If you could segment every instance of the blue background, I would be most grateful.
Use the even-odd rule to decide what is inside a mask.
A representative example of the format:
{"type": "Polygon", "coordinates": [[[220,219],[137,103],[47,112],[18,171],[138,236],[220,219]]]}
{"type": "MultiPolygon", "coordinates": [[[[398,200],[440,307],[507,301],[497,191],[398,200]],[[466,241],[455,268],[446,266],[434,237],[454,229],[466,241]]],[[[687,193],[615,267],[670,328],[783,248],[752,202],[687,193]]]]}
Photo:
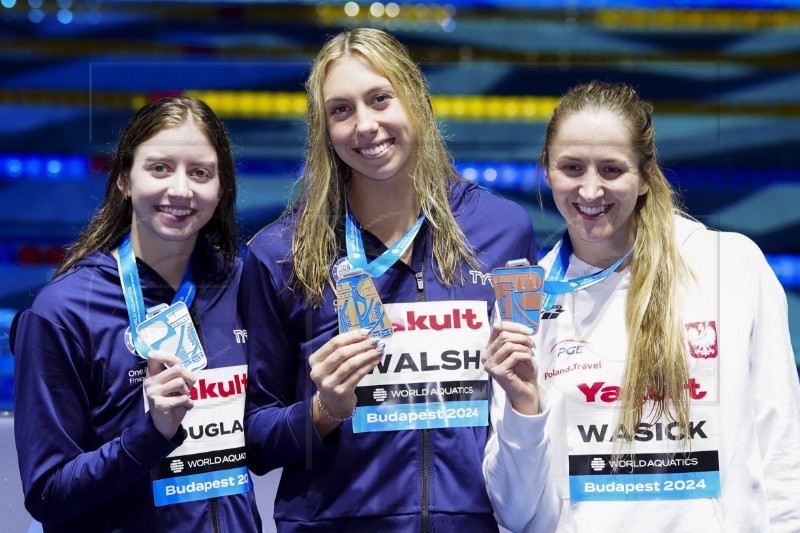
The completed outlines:
{"type": "MultiPolygon", "coordinates": [[[[74,239],[103,197],[105,165],[129,116],[148,98],[194,90],[231,91],[235,102],[253,91],[301,93],[310,62],[326,37],[348,26],[376,26],[393,32],[423,65],[434,96],[558,97],[572,85],[595,78],[633,83],[645,98],[654,102],[658,147],[667,173],[682,193],[688,212],[710,225],[747,234],[763,248],[787,291],[795,353],[800,353],[800,242],[796,236],[800,225],[800,69],[800,1],[769,2],[495,1],[428,3],[397,2],[398,16],[368,14],[371,2],[360,2],[358,15],[348,16],[344,2],[136,2],[97,0],[1,0],[0,11],[0,309],[0,349],[12,315],[50,277],[62,247],[74,239]]],[[[461,117],[448,115],[440,122],[461,173],[526,206],[543,247],[550,247],[564,228],[545,189],[539,206],[535,160],[540,149],[546,117],[461,117]]],[[[281,212],[304,154],[305,127],[302,115],[261,116],[222,112],[234,141],[241,183],[238,213],[247,238],[281,212]]],[[[0,409],[9,407],[11,359],[0,355],[0,409]]]]}

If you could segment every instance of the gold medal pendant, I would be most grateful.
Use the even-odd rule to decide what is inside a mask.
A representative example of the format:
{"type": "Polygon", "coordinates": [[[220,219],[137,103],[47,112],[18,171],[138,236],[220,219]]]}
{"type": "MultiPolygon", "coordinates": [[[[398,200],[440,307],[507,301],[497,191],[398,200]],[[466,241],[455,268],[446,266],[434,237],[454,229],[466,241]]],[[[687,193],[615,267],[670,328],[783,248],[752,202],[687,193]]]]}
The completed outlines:
{"type": "Polygon", "coordinates": [[[393,332],[393,327],[378,294],[371,276],[359,268],[353,268],[342,273],[336,284],[337,308],[340,334],[358,328],[363,328],[369,330],[372,336],[383,338],[391,336],[393,332]]]}

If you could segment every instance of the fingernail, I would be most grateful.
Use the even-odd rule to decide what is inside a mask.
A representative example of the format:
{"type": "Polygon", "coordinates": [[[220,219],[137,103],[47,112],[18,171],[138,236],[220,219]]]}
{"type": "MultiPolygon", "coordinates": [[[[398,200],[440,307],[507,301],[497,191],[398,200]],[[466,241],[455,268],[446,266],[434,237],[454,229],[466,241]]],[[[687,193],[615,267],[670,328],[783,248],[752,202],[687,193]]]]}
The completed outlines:
{"type": "Polygon", "coordinates": [[[529,335],[533,335],[534,331],[530,327],[524,326],[523,326],[524,331],[524,334],[529,335]]]}
{"type": "Polygon", "coordinates": [[[380,341],[381,340],[377,337],[375,337],[373,336],[370,340],[370,344],[374,346],[375,345],[377,345],[380,341]]]}
{"type": "Polygon", "coordinates": [[[385,347],[385,343],[381,342],[376,346],[376,350],[377,350],[381,352],[383,351],[385,347]]]}
{"type": "Polygon", "coordinates": [[[359,331],[359,332],[361,336],[365,336],[369,334],[370,333],[370,329],[366,328],[361,328],[359,331]]]}

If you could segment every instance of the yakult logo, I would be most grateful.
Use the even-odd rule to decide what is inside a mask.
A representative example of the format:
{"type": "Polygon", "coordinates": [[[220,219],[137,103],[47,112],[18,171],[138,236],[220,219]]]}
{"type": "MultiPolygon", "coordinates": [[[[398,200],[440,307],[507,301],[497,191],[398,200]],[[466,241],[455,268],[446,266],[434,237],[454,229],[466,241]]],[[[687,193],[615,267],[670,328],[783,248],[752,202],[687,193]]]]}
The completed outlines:
{"type": "MultiPolygon", "coordinates": [[[[614,385],[608,385],[604,382],[595,382],[591,384],[585,383],[577,385],[578,390],[584,395],[586,403],[595,403],[599,402],[606,403],[613,403],[618,401],[621,391],[621,387],[614,385]]],[[[697,400],[703,399],[707,395],[707,391],[703,390],[699,382],[694,378],[690,378],[684,386],[688,391],[690,399],[697,400]]],[[[655,394],[651,394],[644,398],[646,400],[657,400],[658,398],[655,394]]]]}
{"type": "Polygon", "coordinates": [[[226,398],[231,396],[244,394],[247,386],[247,373],[236,374],[233,379],[227,380],[212,381],[204,378],[199,379],[190,392],[190,398],[194,401],[215,398],[226,398]]]}
{"type": "Polygon", "coordinates": [[[408,311],[397,320],[393,322],[394,331],[403,331],[426,330],[438,331],[448,329],[459,329],[464,327],[476,330],[483,328],[483,323],[479,321],[477,315],[470,309],[460,309],[456,308],[449,312],[438,314],[421,314],[413,310],[408,311]]]}
{"type": "Polygon", "coordinates": [[[690,355],[695,358],[715,358],[718,356],[717,333],[715,321],[709,321],[707,322],[695,322],[686,324],[686,335],[689,345],[690,355]]]}

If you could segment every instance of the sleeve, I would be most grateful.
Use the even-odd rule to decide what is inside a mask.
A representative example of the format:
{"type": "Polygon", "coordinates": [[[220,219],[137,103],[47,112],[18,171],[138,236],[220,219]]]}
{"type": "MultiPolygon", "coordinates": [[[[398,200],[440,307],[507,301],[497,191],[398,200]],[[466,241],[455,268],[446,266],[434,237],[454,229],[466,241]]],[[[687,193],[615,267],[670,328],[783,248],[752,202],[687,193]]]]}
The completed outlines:
{"type": "Polygon", "coordinates": [[[182,430],[171,443],[162,436],[145,413],[110,442],[96,444],[91,416],[91,392],[85,384],[84,352],[72,332],[29,309],[19,314],[12,328],[12,344],[15,356],[15,437],[26,508],[34,518],[42,522],[61,522],[86,512],[119,494],[145,475],[178,446],[185,436],[182,430]]]}
{"type": "Polygon", "coordinates": [[[491,401],[491,429],[484,456],[483,469],[487,490],[499,523],[509,530],[517,532],[532,532],[555,531],[560,509],[559,499],[550,475],[550,450],[545,426],[549,415],[549,399],[543,388],[540,396],[541,414],[533,416],[522,415],[513,410],[501,386],[493,386],[491,401]]]}
{"type": "Polygon", "coordinates": [[[753,252],[755,322],[751,331],[749,347],[753,410],[763,465],[772,532],[800,532],[800,484],[796,481],[800,473],[800,386],[789,332],[787,302],[784,291],[768,263],[756,245],[748,240],[753,252]]]}
{"type": "Polygon", "coordinates": [[[239,292],[239,311],[248,334],[247,344],[248,380],[245,409],[245,434],[249,464],[252,471],[260,476],[273,469],[306,460],[313,452],[326,448],[313,425],[311,397],[312,382],[308,376],[308,370],[300,351],[299,341],[294,336],[291,324],[266,265],[251,250],[245,260],[239,292]],[[306,394],[298,390],[298,383],[302,383],[305,376],[306,394]]]}

